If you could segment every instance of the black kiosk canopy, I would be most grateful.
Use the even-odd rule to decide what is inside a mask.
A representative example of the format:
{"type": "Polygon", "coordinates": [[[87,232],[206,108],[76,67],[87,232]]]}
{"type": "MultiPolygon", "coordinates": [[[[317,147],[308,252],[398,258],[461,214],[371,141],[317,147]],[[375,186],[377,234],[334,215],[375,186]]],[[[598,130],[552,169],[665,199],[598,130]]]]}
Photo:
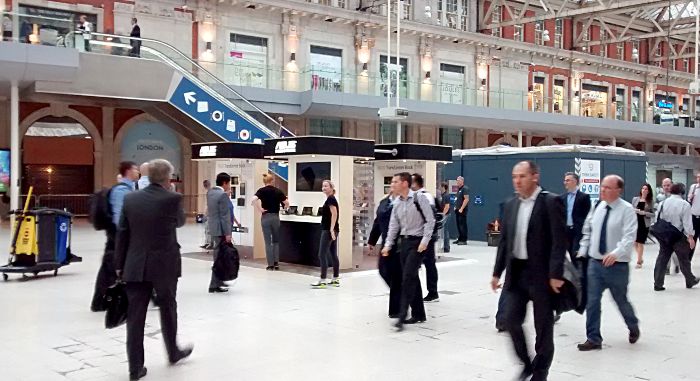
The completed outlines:
{"type": "Polygon", "coordinates": [[[314,136],[298,136],[298,137],[271,139],[266,139],[264,145],[264,156],[267,158],[273,158],[277,159],[284,158],[291,156],[310,155],[322,155],[347,156],[365,158],[370,158],[374,157],[374,141],[350,138],[314,136]]]}
{"type": "Polygon", "coordinates": [[[374,156],[375,160],[385,161],[398,160],[420,160],[446,162],[452,162],[452,146],[433,145],[406,143],[397,143],[395,144],[381,144],[375,145],[376,152],[374,156]]]}
{"type": "Polygon", "coordinates": [[[215,142],[211,143],[196,143],[191,145],[192,153],[192,160],[228,159],[263,159],[263,145],[254,143],[230,142],[215,142]]]}

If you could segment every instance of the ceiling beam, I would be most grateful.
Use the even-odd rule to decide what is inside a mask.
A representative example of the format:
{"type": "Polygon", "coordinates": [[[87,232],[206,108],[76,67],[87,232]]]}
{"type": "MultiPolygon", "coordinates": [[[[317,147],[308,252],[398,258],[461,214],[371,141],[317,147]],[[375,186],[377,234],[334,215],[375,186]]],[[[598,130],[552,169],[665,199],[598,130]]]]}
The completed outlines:
{"type": "Polygon", "coordinates": [[[687,3],[690,0],[622,0],[603,4],[574,8],[568,8],[559,12],[545,12],[534,16],[522,18],[518,20],[511,20],[498,23],[490,23],[479,27],[482,29],[489,29],[526,23],[530,23],[536,21],[577,16],[597,14],[616,14],[628,12],[632,12],[641,8],[645,9],[661,7],[670,3],[675,4],[687,3]]]}

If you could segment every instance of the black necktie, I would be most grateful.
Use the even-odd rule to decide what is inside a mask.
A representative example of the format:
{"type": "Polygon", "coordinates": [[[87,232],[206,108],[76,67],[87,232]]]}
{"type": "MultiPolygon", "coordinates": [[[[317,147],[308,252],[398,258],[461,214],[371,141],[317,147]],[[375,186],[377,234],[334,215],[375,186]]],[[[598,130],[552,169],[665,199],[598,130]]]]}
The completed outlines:
{"type": "Polygon", "coordinates": [[[608,218],[610,213],[611,207],[608,205],[606,205],[606,213],[603,222],[600,235],[599,244],[599,252],[602,256],[607,254],[607,230],[608,218]]]}

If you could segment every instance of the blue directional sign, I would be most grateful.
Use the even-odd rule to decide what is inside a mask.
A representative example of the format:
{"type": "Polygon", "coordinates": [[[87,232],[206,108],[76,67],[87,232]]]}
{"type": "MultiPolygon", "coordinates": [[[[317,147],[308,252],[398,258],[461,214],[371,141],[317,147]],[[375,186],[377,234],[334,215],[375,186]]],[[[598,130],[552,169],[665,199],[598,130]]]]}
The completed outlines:
{"type": "Polygon", "coordinates": [[[171,95],[169,100],[171,104],[190,117],[228,141],[258,143],[262,144],[264,139],[272,137],[257,126],[206,92],[187,78],[182,77],[176,88],[171,95]]]}
{"type": "Polygon", "coordinates": [[[268,165],[269,170],[274,173],[278,175],[281,178],[286,181],[288,181],[288,164],[286,163],[282,163],[275,161],[271,161],[268,165]]]}

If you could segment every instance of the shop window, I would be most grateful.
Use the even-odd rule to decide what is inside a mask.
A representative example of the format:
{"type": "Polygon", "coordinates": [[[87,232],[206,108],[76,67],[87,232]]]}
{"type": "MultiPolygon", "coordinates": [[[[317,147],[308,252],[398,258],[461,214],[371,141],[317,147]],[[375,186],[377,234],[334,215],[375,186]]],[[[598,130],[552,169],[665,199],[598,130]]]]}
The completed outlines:
{"type": "Polygon", "coordinates": [[[463,146],[464,134],[463,129],[446,127],[441,127],[439,131],[439,144],[441,145],[450,146],[454,149],[462,149],[465,147],[463,146]]]}
{"type": "Polygon", "coordinates": [[[456,65],[441,63],[440,66],[440,79],[439,84],[440,98],[440,102],[456,104],[462,104],[464,99],[465,67],[456,65]]]}
{"type": "MultiPolygon", "coordinates": [[[[379,128],[379,136],[378,143],[381,144],[397,143],[397,122],[391,121],[381,121],[379,128]]],[[[402,124],[402,142],[405,142],[406,132],[408,125],[406,124],[402,124]]]]}
{"type": "Polygon", "coordinates": [[[468,9],[468,0],[437,0],[438,10],[438,21],[439,25],[443,25],[453,29],[459,29],[457,30],[467,31],[468,9]]]}
{"type": "Polygon", "coordinates": [[[609,87],[589,84],[582,84],[581,99],[582,115],[586,117],[607,118],[608,102],[608,88],[609,87]]]}
{"type": "Polygon", "coordinates": [[[534,81],[531,94],[532,100],[532,111],[538,112],[547,111],[544,109],[545,101],[545,77],[534,77],[534,81]]]}
{"type": "MultiPolygon", "coordinates": [[[[390,86],[392,97],[394,97],[397,92],[396,83],[396,70],[387,70],[387,55],[380,55],[380,64],[381,92],[385,98],[389,89],[388,82],[388,77],[390,71],[391,73],[391,86],[390,86]]],[[[400,98],[406,99],[408,95],[408,59],[404,58],[399,59],[400,65],[399,78],[400,86],[399,85],[400,92],[400,98]]],[[[392,66],[395,66],[397,62],[396,57],[392,55],[391,60],[392,66]]]]}
{"type": "Polygon", "coordinates": [[[563,113],[563,110],[566,105],[565,95],[566,91],[565,86],[565,81],[557,78],[554,82],[553,95],[552,104],[552,108],[554,113],[563,113]]]}
{"type": "Polygon", "coordinates": [[[312,45],[310,48],[310,59],[311,89],[316,90],[342,92],[342,49],[330,48],[312,45]]]}
{"type": "Polygon", "coordinates": [[[615,101],[616,109],[616,113],[615,118],[618,120],[625,120],[625,89],[617,88],[619,89],[616,89],[615,101]]]}
{"type": "Polygon", "coordinates": [[[521,24],[516,24],[518,25],[514,25],[514,40],[519,42],[523,42],[524,40],[524,34],[523,25],[521,24]]]}
{"type": "Polygon", "coordinates": [[[309,123],[309,135],[321,136],[342,137],[342,120],[315,119],[311,119],[309,123]]]}
{"type": "Polygon", "coordinates": [[[309,3],[312,3],[329,6],[341,8],[345,8],[346,6],[346,0],[305,0],[309,3]]]}
{"type": "Polygon", "coordinates": [[[238,86],[246,86],[267,88],[267,62],[268,42],[267,38],[231,33],[229,37],[228,53],[224,55],[224,78],[227,83],[238,86]]]}
{"type": "Polygon", "coordinates": [[[638,122],[641,121],[641,116],[640,118],[641,112],[641,92],[638,90],[634,90],[632,93],[631,116],[631,120],[634,122],[638,122]]]}

